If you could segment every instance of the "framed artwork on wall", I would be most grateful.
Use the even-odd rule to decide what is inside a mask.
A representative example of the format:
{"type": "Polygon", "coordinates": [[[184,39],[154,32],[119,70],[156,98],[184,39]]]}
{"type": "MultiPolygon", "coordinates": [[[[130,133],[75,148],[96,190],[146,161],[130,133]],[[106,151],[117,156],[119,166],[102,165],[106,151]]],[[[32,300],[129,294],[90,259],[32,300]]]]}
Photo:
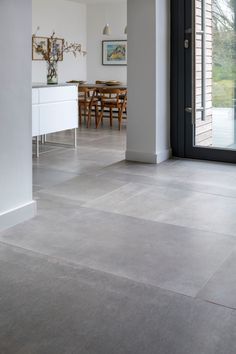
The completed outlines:
{"type": "Polygon", "coordinates": [[[33,36],[32,39],[32,60],[40,61],[44,61],[45,60],[42,53],[44,52],[48,52],[49,48],[48,37],[39,37],[33,36]]]}
{"type": "Polygon", "coordinates": [[[116,66],[126,66],[127,64],[127,40],[104,40],[106,41],[102,41],[102,63],[103,65],[116,66]]]}
{"type": "Polygon", "coordinates": [[[52,38],[54,39],[49,38],[48,41],[49,44],[48,45],[49,52],[53,55],[51,56],[57,57],[57,56],[59,57],[59,61],[63,61],[63,53],[64,43],[64,39],[60,38],[52,38]]]}

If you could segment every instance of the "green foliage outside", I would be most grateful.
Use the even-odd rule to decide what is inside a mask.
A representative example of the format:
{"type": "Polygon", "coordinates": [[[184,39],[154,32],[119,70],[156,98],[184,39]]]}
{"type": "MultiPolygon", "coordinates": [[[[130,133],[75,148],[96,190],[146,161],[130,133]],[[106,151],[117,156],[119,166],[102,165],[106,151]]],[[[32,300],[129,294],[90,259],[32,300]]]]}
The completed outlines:
{"type": "Polygon", "coordinates": [[[234,88],[236,81],[236,39],[234,18],[235,8],[234,10],[235,0],[213,0],[213,107],[233,107],[234,102],[233,101],[235,95],[234,88]],[[224,3],[224,7],[222,7],[222,3],[224,3]]]}
{"type": "Polygon", "coordinates": [[[213,107],[233,107],[234,92],[235,78],[236,78],[235,71],[236,68],[234,62],[235,64],[235,35],[233,31],[223,31],[214,33],[213,40],[213,107]]]}
{"type": "Polygon", "coordinates": [[[233,107],[234,89],[234,81],[232,80],[221,80],[219,81],[214,81],[213,84],[213,107],[226,108],[233,107]]]}

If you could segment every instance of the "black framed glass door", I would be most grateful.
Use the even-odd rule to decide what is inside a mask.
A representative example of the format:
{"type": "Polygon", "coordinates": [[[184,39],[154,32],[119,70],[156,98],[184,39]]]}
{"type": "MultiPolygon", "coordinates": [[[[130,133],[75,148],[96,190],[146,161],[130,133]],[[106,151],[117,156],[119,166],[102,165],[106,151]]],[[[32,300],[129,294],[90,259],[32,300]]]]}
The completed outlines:
{"type": "Polygon", "coordinates": [[[178,0],[172,3],[172,123],[172,143],[174,154],[177,156],[231,162],[236,162],[236,39],[236,0],[178,0]]]}

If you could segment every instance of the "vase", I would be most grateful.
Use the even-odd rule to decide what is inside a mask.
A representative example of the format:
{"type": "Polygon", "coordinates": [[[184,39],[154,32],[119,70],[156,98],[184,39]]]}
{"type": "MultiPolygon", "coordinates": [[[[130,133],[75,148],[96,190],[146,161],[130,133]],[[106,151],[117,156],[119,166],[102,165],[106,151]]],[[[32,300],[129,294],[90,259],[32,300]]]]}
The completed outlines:
{"type": "Polygon", "coordinates": [[[58,66],[56,61],[52,61],[47,63],[47,84],[58,84],[58,66]]]}

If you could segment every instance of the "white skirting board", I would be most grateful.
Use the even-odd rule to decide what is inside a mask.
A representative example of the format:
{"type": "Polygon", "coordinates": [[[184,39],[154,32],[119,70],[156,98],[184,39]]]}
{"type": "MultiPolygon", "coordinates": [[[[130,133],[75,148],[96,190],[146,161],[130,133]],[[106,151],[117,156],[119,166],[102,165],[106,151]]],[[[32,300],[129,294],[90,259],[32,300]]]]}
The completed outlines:
{"type": "Polygon", "coordinates": [[[133,151],[126,151],[126,159],[127,161],[131,161],[145,163],[154,164],[158,164],[167,160],[171,158],[172,154],[172,151],[168,149],[167,150],[160,152],[157,154],[145,153],[133,151]]]}
{"type": "Polygon", "coordinates": [[[37,207],[36,201],[32,201],[32,202],[22,205],[16,208],[0,214],[0,231],[3,231],[18,224],[28,220],[32,218],[36,215],[37,207]]]}

